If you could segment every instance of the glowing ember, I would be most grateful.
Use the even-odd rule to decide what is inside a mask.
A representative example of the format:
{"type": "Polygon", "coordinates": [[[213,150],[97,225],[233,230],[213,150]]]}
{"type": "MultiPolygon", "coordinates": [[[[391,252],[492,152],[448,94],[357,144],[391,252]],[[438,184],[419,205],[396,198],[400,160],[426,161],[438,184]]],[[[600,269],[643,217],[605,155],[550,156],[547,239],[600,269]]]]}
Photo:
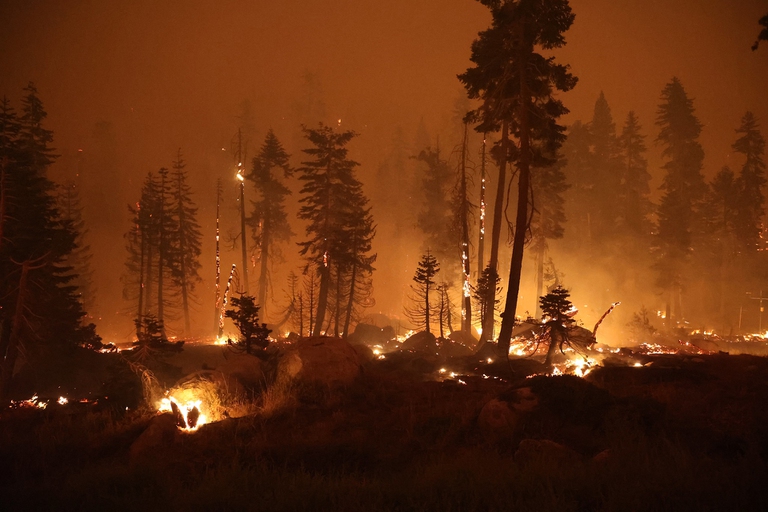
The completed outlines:
{"type": "Polygon", "coordinates": [[[29,399],[17,401],[11,400],[10,407],[13,408],[34,408],[45,409],[48,404],[46,401],[42,401],[36,393],[29,399]]]}
{"type": "Polygon", "coordinates": [[[57,403],[61,405],[65,405],[68,403],[68,399],[66,397],[60,396],[58,400],[57,399],[57,403]]]}

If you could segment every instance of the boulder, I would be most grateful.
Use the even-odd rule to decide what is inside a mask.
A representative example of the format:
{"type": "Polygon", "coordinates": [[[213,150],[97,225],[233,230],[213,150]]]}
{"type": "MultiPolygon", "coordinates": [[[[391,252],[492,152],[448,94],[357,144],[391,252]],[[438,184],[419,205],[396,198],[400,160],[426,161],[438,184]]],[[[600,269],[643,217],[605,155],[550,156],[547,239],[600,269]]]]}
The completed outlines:
{"type": "Polygon", "coordinates": [[[384,346],[396,337],[394,330],[391,326],[380,327],[364,323],[360,323],[355,328],[354,332],[345,339],[351,344],[380,345],[384,346]]]}
{"type": "Polygon", "coordinates": [[[569,465],[577,462],[580,458],[578,454],[573,450],[563,445],[547,439],[524,439],[520,443],[515,453],[514,458],[517,463],[521,465],[528,465],[532,463],[539,463],[561,465],[569,465]]]}
{"type": "Polygon", "coordinates": [[[519,419],[518,415],[510,408],[509,404],[505,401],[494,398],[484,405],[479,414],[477,422],[478,428],[485,439],[490,442],[496,442],[505,439],[511,438],[518,423],[519,419]]]}
{"type": "Polygon", "coordinates": [[[363,364],[374,360],[375,356],[374,352],[368,345],[362,344],[353,344],[352,346],[358,356],[360,363],[363,364]]]}
{"type": "Polygon", "coordinates": [[[285,382],[294,381],[310,383],[317,383],[331,386],[351,384],[360,374],[361,368],[359,357],[354,348],[347,342],[339,338],[323,337],[300,338],[297,343],[286,350],[278,363],[277,376],[278,382],[285,382]]]}
{"type": "Polygon", "coordinates": [[[158,451],[163,449],[174,443],[179,433],[177,425],[177,419],[171,412],[158,415],[151,420],[148,426],[140,436],[134,441],[129,450],[129,460],[131,464],[141,463],[149,461],[155,457],[158,451]]]}
{"type": "Polygon", "coordinates": [[[530,387],[522,387],[514,390],[508,402],[511,408],[518,413],[526,413],[536,408],[539,404],[539,397],[534,393],[530,387]]]}
{"type": "Polygon", "coordinates": [[[450,335],[448,339],[440,338],[437,340],[438,348],[440,355],[444,357],[464,357],[472,355],[473,353],[472,349],[460,341],[454,339],[455,332],[450,335]]]}
{"type": "Polygon", "coordinates": [[[265,363],[260,359],[253,355],[228,351],[226,360],[216,367],[217,370],[226,376],[230,380],[234,379],[245,388],[253,390],[258,389],[263,386],[266,379],[265,374],[265,363]]]}
{"type": "Polygon", "coordinates": [[[417,332],[404,341],[402,348],[404,350],[410,350],[419,352],[423,352],[431,354],[436,354],[438,351],[435,335],[425,332],[417,332]]]}
{"type": "Polygon", "coordinates": [[[468,349],[473,351],[477,346],[478,342],[478,338],[471,333],[465,331],[459,330],[458,331],[454,331],[449,334],[448,339],[454,342],[462,345],[468,349]]]}

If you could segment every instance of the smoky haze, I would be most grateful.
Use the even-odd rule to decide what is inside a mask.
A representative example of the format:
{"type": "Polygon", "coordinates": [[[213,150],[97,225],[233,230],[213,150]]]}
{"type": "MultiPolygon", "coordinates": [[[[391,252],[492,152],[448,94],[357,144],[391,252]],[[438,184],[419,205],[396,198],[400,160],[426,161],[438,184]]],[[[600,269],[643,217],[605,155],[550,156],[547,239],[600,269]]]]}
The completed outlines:
{"type": "MultiPolygon", "coordinates": [[[[125,341],[132,336],[131,304],[123,299],[120,279],[126,257],[123,234],[131,228],[127,205],[138,201],[141,183],[147,173],[170,165],[180,147],[186,162],[203,232],[202,281],[197,290],[195,333],[210,334],[213,321],[215,182],[220,177],[225,185],[222,219],[224,245],[237,228],[237,194],[232,143],[239,127],[245,136],[250,161],[271,127],[299,167],[306,146],[299,126],[320,121],[359,133],[350,145],[350,157],[361,164],[357,173],[371,199],[378,231],[373,250],[379,254],[374,279],[376,305],[368,311],[402,318],[404,297],[424,246],[413,224],[394,222],[392,195],[408,194],[414,221],[420,206],[418,191],[420,164],[411,158],[428,145],[439,147],[454,169],[461,130],[456,111],[469,106],[456,76],[468,68],[471,42],[491,21],[486,8],[472,0],[375,1],[347,0],[290,0],[274,2],[188,0],[183,2],[5,1],[0,6],[0,92],[15,101],[28,81],[35,82],[46,107],[59,156],[50,176],[56,181],[73,180],[80,187],[94,260],[98,307],[92,313],[105,341],[125,341]],[[387,178],[399,157],[408,174],[404,182],[387,178]]],[[[765,91],[768,80],[768,49],[750,50],[767,6],[765,1],[572,0],[576,20],[557,59],[570,65],[580,84],[561,98],[571,112],[564,122],[590,121],[597,97],[604,92],[619,131],[629,109],[636,111],[647,140],[652,199],[658,200],[662,161],[654,122],[661,89],[675,76],[684,84],[703,126],[704,172],[707,181],[726,163],[737,169],[742,165],[731,149],[740,119],[749,109],[765,124],[768,114],[765,91]]],[[[650,278],[631,290],[615,286],[612,269],[623,264],[619,260],[588,271],[571,265],[566,244],[554,243],[551,252],[588,325],[614,300],[626,301],[625,313],[616,315],[613,334],[641,304],[656,312],[663,304],[650,278]]],[[[289,204],[295,237],[283,250],[286,261],[273,267],[273,300],[280,304],[287,273],[302,266],[295,243],[303,239],[304,229],[295,218],[298,185],[294,179],[289,204]]],[[[526,261],[519,314],[534,310],[536,297],[530,262],[526,261]]],[[[222,255],[223,269],[240,262],[238,249],[226,248],[222,255]]],[[[480,137],[471,138],[470,156],[477,165],[480,137]]],[[[580,237],[566,226],[566,238],[580,237]]],[[[502,277],[509,257],[502,255],[502,277]]],[[[259,274],[251,270],[251,287],[259,274]]]]}

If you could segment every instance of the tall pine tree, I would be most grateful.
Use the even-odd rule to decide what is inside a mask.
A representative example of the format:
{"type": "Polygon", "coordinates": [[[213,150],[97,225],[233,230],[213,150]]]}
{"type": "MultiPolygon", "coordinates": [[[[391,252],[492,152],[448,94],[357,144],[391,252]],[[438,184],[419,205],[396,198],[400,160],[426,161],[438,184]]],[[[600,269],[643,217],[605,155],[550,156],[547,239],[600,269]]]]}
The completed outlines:
{"type": "Polygon", "coordinates": [[[763,192],[763,188],[766,183],[765,171],[766,167],[764,160],[765,140],[761,134],[757,119],[750,111],[743,116],[740,127],[736,131],[739,137],[733,145],[733,149],[744,157],[744,163],[737,178],[738,200],[738,207],[736,225],[738,241],[744,253],[753,254],[758,248],[764,213],[765,198],[763,192]]]}
{"type": "Polygon", "coordinates": [[[81,322],[84,313],[74,281],[75,275],[65,261],[75,248],[76,232],[72,223],[64,221],[56,207],[55,186],[47,177],[48,168],[55,158],[52,147],[53,133],[43,126],[47,115],[34,85],[30,83],[24,90],[21,116],[17,116],[6,99],[0,105],[0,225],[3,229],[0,241],[0,398],[5,397],[15,369],[21,345],[25,347],[27,364],[32,364],[37,357],[63,349],[70,349],[78,345],[93,346],[97,341],[93,324],[85,326],[81,322]]]}
{"type": "Polygon", "coordinates": [[[260,269],[257,300],[263,319],[267,316],[267,300],[270,278],[270,265],[281,259],[279,244],[287,242],[293,234],[290,227],[285,209],[285,198],[291,193],[276,173],[281,171],[283,179],[291,176],[293,171],[289,163],[289,156],[273,132],[269,130],[259,153],[253,160],[252,168],[249,178],[254,184],[258,197],[257,201],[252,201],[252,211],[249,222],[253,230],[253,238],[259,253],[260,269]]]}
{"type": "MultiPolygon", "coordinates": [[[[505,186],[502,169],[510,155],[508,137],[510,133],[517,139],[516,164],[518,172],[517,213],[515,217],[515,230],[507,293],[499,339],[499,350],[506,358],[516,313],[523,257],[530,217],[531,167],[543,167],[552,162],[546,156],[556,154],[564,139],[564,128],[556,123],[568,111],[555,96],[555,91],[568,91],[576,85],[576,79],[568,72],[568,66],[556,63],[553,57],[543,56],[537,49],[548,51],[565,45],[564,33],[573,23],[574,17],[567,0],[479,0],[492,11],[492,27],[479,34],[479,38],[473,43],[471,60],[476,65],[458,78],[466,85],[470,98],[480,98],[483,104],[474,114],[481,122],[477,130],[484,131],[502,129],[499,186],[505,186]]],[[[493,323],[484,322],[483,328],[484,334],[493,323]]]]}
{"type": "MultiPolygon", "coordinates": [[[[360,184],[353,171],[360,164],[347,158],[348,150],[345,146],[357,135],[351,131],[338,132],[322,123],[315,129],[304,128],[305,136],[313,146],[303,151],[312,159],[304,162],[299,170],[299,178],[303,183],[301,191],[299,218],[308,222],[306,229],[307,240],[300,242],[300,254],[308,259],[308,271],[317,273],[320,279],[316,313],[311,331],[318,336],[323,330],[327,317],[333,275],[337,292],[342,289],[341,276],[346,269],[348,250],[348,233],[349,207],[360,184]]],[[[335,318],[338,327],[341,308],[339,293],[336,293],[335,318]]],[[[335,334],[340,334],[337,328],[335,334]]]]}
{"type": "Polygon", "coordinates": [[[655,266],[658,273],[657,285],[667,293],[667,319],[682,318],[682,293],[686,278],[686,273],[693,242],[693,233],[701,229],[696,225],[706,188],[702,173],[704,152],[698,141],[701,130],[701,124],[695,114],[693,103],[676,77],[663,88],[657,114],[656,125],[661,129],[656,141],[663,146],[662,156],[667,160],[662,167],[666,171],[661,188],[663,194],[658,210],[658,233],[656,239],[657,260],[655,266]]]}
{"type": "Polygon", "coordinates": [[[192,191],[187,179],[186,165],[179,149],[169,178],[171,182],[172,203],[170,210],[175,230],[170,232],[170,239],[172,258],[171,268],[174,286],[178,287],[182,302],[181,304],[184,317],[184,329],[187,334],[190,330],[190,304],[194,299],[195,286],[202,280],[199,274],[202,236],[197,219],[197,208],[192,198],[192,191]]]}

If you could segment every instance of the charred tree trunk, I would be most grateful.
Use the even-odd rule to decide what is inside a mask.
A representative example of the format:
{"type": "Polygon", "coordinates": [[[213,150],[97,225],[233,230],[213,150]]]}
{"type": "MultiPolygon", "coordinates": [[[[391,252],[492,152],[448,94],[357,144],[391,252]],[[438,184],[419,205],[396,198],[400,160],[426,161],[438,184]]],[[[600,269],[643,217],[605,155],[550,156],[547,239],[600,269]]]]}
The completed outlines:
{"type": "MultiPolygon", "coordinates": [[[[491,249],[489,265],[498,276],[498,257],[501,228],[503,221],[503,208],[506,186],[506,172],[508,152],[509,132],[509,125],[507,120],[502,123],[501,146],[501,159],[499,163],[499,175],[495,200],[493,222],[491,238],[491,249]]],[[[493,341],[494,322],[493,307],[489,307],[486,311],[482,326],[481,341],[493,341]]],[[[488,289],[488,296],[485,301],[491,305],[495,303],[495,296],[496,290],[494,286],[488,289]]]]}
{"type": "Polygon", "coordinates": [[[461,249],[461,258],[463,274],[462,291],[462,319],[461,330],[471,335],[471,321],[472,317],[471,298],[471,288],[470,284],[471,270],[469,248],[469,200],[467,196],[466,157],[468,138],[468,122],[465,122],[461,159],[460,196],[462,203],[460,209],[460,218],[462,234],[461,249]]]}
{"type": "MultiPolygon", "coordinates": [[[[485,201],[486,181],[486,134],[483,134],[483,138],[481,158],[481,184],[479,201],[480,203],[480,211],[479,218],[480,222],[479,233],[478,246],[477,263],[478,267],[477,274],[478,280],[482,275],[484,267],[485,221],[486,206],[485,201]]],[[[484,315],[480,318],[483,319],[484,315]]]]}
{"type": "Polygon", "coordinates": [[[270,220],[268,214],[264,216],[261,229],[260,266],[259,284],[258,299],[258,303],[261,308],[261,314],[262,318],[266,318],[266,305],[268,282],[268,259],[270,240],[270,220]]]}
{"type": "Polygon", "coordinates": [[[562,342],[565,335],[560,326],[550,325],[550,345],[549,345],[544,364],[547,371],[551,371],[553,367],[552,362],[558,348],[562,342]]]}
{"type": "Polygon", "coordinates": [[[539,298],[543,296],[543,291],[544,287],[543,283],[544,277],[543,278],[544,270],[544,261],[545,251],[544,247],[540,247],[536,252],[536,308],[535,310],[536,318],[541,318],[542,314],[539,298]]]}
{"type": "Polygon", "coordinates": [[[222,191],[221,179],[217,179],[216,214],[215,259],[215,270],[216,274],[215,279],[214,330],[218,331],[219,327],[221,311],[220,303],[221,299],[220,280],[221,263],[220,256],[220,207],[222,191]]]}
{"type": "Polygon", "coordinates": [[[7,190],[8,183],[7,182],[7,174],[6,170],[8,162],[8,158],[4,156],[0,162],[0,248],[3,244],[5,230],[4,229],[6,219],[8,191],[7,190]]]}
{"type": "Polygon", "coordinates": [[[138,223],[136,226],[137,237],[139,241],[140,248],[139,253],[139,288],[138,305],[136,323],[136,333],[137,339],[141,339],[142,329],[144,316],[145,270],[145,248],[146,242],[145,237],[138,223]]]}
{"type": "Polygon", "coordinates": [[[337,337],[340,337],[340,326],[341,306],[342,300],[341,293],[342,285],[341,287],[342,276],[343,272],[341,266],[337,264],[336,289],[335,293],[336,297],[335,306],[334,331],[334,335],[337,337]]]}
{"type": "MultiPolygon", "coordinates": [[[[351,281],[349,289],[349,296],[347,304],[346,315],[344,324],[343,337],[346,338],[349,334],[349,330],[355,297],[355,291],[357,275],[357,263],[358,255],[354,253],[352,260],[352,264],[350,280],[351,281]]],[[[357,229],[353,233],[353,247],[357,247],[357,229]]]]}
{"type": "Polygon", "coordinates": [[[326,261],[321,269],[320,280],[320,286],[318,294],[318,298],[317,311],[313,331],[313,335],[317,336],[321,333],[327,307],[327,302],[331,276],[330,275],[330,268],[329,263],[326,261]]]}
{"type": "Polygon", "coordinates": [[[21,265],[21,274],[19,280],[18,290],[12,324],[9,325],[10,328],[6,333],[5,328],[3,334],[6,340],[4,344],[2,355],[2,365],[0,368],[0,399],[4,399],[12,378],[19,351],[20,333],[24,319],[24,309],[26,305],[28,289],[28,276],[30,269],[40,267],[33,267],[30,260],[26,260],[21,265]]]}
{"type": "Polygon", "coordinates": [[[158,250],[157,291],[157,318],[163,340],[167,337],[164,322],[164,278],[166,253],[165,226],[165,205],[166,169],[160,169],[161,180],[161,184],[159,196],[158,225],[159,225],[158,236],[158,250]]]}

